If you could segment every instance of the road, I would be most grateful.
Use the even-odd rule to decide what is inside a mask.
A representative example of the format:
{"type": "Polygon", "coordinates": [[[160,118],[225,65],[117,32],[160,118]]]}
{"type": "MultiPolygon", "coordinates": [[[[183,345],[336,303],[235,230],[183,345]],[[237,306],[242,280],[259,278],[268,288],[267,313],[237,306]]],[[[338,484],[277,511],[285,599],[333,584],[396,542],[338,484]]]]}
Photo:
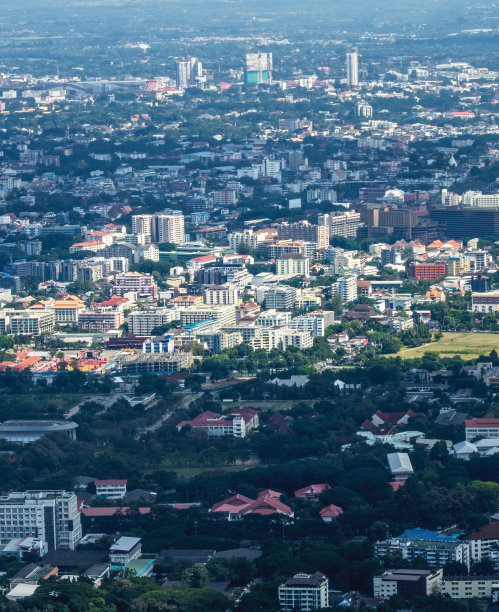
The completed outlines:
{"type": "Polygon", "coordinates": [[[183,397],[179,405],[175,409],[170,409],[166,412],[154,423],[146,427],[140,429],[134,437],[137,441],[144,434],[157,431],[172,415],[175,410],[183,409],[188,407],[192,402],[201,397],[202,397],[203,393],[199,393],[195,394],[189,394],[183,397]]]}

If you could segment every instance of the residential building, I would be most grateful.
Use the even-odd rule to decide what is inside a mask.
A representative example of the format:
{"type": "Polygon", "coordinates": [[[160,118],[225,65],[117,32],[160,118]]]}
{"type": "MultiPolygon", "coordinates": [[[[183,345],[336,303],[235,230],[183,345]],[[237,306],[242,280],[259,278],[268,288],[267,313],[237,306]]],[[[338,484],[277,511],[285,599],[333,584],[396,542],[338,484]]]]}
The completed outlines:
{"type": "Polygon", "coordinates": [[[82,536],[80,513],[77,507],[77,498],[75,493],[60,490],[48,491],[39,491],[31,490],[24,492],[14,492],[0,498],[0,544],[6,544],[14,538],[29,537],[38,538],[46,542],[49,550],[56,549],[63,549],[74,550],[82,536]]]}
{"type": "Polygon", "coordinates": [[[102,332],[107,332],[111,330],[116,330],[120,328],[124,321],[124,313],[120,310],[100,310],[98,311],[87,311],[80,313],[78,323],[79,329],[102,332]]]}
{"type": "Polygon", "coordinates": [[[293,318],[288,324],[288,328],[296,330],[309,332],[313,338],[324,336],[326,327],[334,323],[334,313],[332,312],[313,312],[307,315],[300,315],[293,318]]]}
{"type": "Polygon", "coordinates": [[[309,277],[309,260],[304,255],[293,253],[288,253],[280,256],[277,261],[277,276],[302,276],[309,277]]]}
{"type": "Polygon", "coordinates": [[[180,317],[177,309],[155,308],[131,312],[128,319],[129,330],[131,335],[140,337],[149,336],[154,328],[165,325],[180,317]]]}
{"type": "Polygon", "coordinates": [[[326,490],[330,489],[330,485],[326,483],[322,483],[320,484],[315,484],[309,485],[298,490],[294,491],[295,498],[316,501],[318,501],[320,495],[326,490]]]}
{"type": "Polygon", "coordinates": [[[37,336],[47,333],[53,333],[56,320],[56,313],[52,310],[34,310],[23,311],[7,309],[0,310],[0,333],[14,335],[32,335],[37,336]]]}
{"type": "Polygon", "coordinates": [[[280,610],[292,612],[298,610],[301,612],[311,612],[329,607],[329,582],[325,575],[319,572],[312,574],[298,573],[279,587],[278,592],[280,610]]]}
{"type": "Polygon", "coordinates": [[[185,240],[184,217],[181,211],[168,210],[161,213],[150,215],[132,215],[132,234],[145,234],[147,242],[152,242],[157,244],[166,243],[182,244],[185,240]]]}
{"type": "Polygon", "coordinates": [[[277,227],[280,239],[285,240],[295,240],[314,243],[317,244],[317,248],[326,248],[329,244],[329,225],[318,225],[312,224],[307,221],[301,221],[294,223],[283,222],[277,227]]]}
{"type": "Polygon", "coordinates": [[[374,554],[377,559],[398,554],[404,559],[411,561],[417,558],[422,557],[430,567],[441,567],[449,562],[458,562],[470,567],[470,550],[469,543],[460,541],[452,537],[433,531],[416,528],[407,530],[400,536],[379,542],[374,545],[374,554]]]}
{"type": "Polygon", "coordinates": [[[358,52],[356,48],[352,48],[350,52],[347,52],[346,57],[346,64],[347,86],[354,88],[358,87],[359,83],[358,58],[358,52]]]}
{"type": "Polygon", "coordinates": [[[353,274],[349,274],[338,279],[338,281],[332,284],[331,289],[333,295],[339,294],[343,303],[352,301],[356,300],[358,295],[357,288],[357,276],[353,274]]]}
{"type": "Polygon", "coordinates": [[[256,322],[258,327],[270,328],[271,327],[287,327],[291,320],[291,312],[280,312],[273,310],[267,310],[261,313],[260,313],[256,322]]]}
{"type": "Polygon", "coordinates": [[[446,264],[444,263],[434,262],[436,263],[409,263],[409,277],[418,280],[439,280],[446,276],[446,264]]]}
{"type": "Polygon", "coordinates": [[[96,490],[96,494],[98,497],[102,497],[117,501],[121,500],[125,497],[127,490],[127,480],[119,479],[108,479],[106,480],[95,480],[94,483],[96,490]]]}
{"type": "Polygon", "coordinates": [[[329,236],[342,236],[348,238],[356,238],[358,229],[360,222],[360,213],[349,211],[343,212],[334,212],[322,215],[319,215],[319,225],[325,225],[329,227],[329,236]]]}
{"type": "Polygon", "coordinates": [[[416,597],[424,597],[442,592],[443,574],[443,569],[432,570],[399,569],[385,571],[381,576],[373,577],[374,597],[387,600],[396,595],[409,599],[416,597]]]}
{"type": "Polygon", "coordinates": [[[239,292],[237,286],[229,284],[223,285],[208,285],[203,288],[203,293],[204,303],[208,305],[237,305],[239,300],[238,299],[239,292]]]}
{"type": "Polygon", "coordinates": [[[188,426],[195,429],[201,429],[210,437],[230,436],[244,438],[252,430],[259,426],[259,417],[257,411],[249,408],[238,409],[231,410],[228,414],[221,415],[210,411],[205,411],[190,421],[182,421],[176,426],[179,432],[183,427],[188,426]]]}
{"type": "Polygon", "coordinates": [[[302,350],[313,347],[313,338],[309,331],[287,330],[283,335],[282,346],[282,350],[286,350],[290,346],[292,346],[302,350]]]}
{"type": "Polygon", "coordinates": [[[257,292],[257,301],[263,301],[266,309],[285,310],[292,309],[296,300],[297,290],[293,287],[283,285],[271,288],[265,286],[257,292]]]}
{"type": "Polygon", "coordinates": [[[117,275],[115,279],[115,283],[113,287],[113,295],[122,296],[127,293],[133,293],[142,296],[146,296],[156,297],[158,292],[157,284],[152,276],[147,274],[142,274],[138,272],[129,272],[117,275]]]}
{"type": "Polygon", "coordinates": [[[200,321],[217,320],[219,328],[227,327],[235,324],[236,320],[236,310],[234,305],[224,305],[216,306],[201,304],[187,308],[180,311],[180,320],[183,327],[200,321]]]}
{"type": "Polygon", "coordinates": [[[396,481],[404,481],[415,473],[414,472],[408,453],[403,453],[397,452],[395,453],[388,453],[387,458],[388,463],[393,479],[396,481]]]}
{"type": "MultiPolygon", "coordinates": [[[[471,560],[475,562],[483,561],[483,559],[490,558],[493,551],[499,551],[499,522],[493,522],[482,526],[479,530],[468,535],[463,538],[465,541],[469,542],[471,560]]],[[[495,570],[499,570],[499,558],[497,558],[495,570]]]]}

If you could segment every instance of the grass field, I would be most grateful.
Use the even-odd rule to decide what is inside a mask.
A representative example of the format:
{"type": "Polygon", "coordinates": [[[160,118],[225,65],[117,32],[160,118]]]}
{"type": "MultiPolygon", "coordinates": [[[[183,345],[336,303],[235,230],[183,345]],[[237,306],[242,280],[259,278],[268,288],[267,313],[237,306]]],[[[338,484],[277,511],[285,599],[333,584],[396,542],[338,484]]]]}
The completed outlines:
{"type": "Polygon", "coordinates": [[[488,355],[492,349],[496,349],[499,353],[499,334],[487,333],[472,333],[444,332],[441,340],[415,348],[404,349],[395,355],[405,359],[418,358],[423,356],[425,352],[437,353],[442,357],[452,357],[457,355],[461,356],[463,360],[468,360],[476,358],[481,355],[488,355]]]}

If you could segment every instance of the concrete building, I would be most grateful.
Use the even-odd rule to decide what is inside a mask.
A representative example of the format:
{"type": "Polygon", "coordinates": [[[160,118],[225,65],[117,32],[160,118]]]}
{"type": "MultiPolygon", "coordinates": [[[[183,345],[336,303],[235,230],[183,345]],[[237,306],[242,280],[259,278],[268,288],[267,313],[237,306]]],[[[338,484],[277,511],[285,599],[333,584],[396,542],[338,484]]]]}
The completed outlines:
{"type": "Polygon", "coordinates": [[[200,429],[205,432],[207,436],[213,437],[230,436],[244,438],[252,430],[259,426],[259,417],[257,411],[249,408],[238,408],[231,411],[227,414],[218,414],[211,411],[205,411],[190,421],[182,421],[176,426],[179,432],[183,427],[188,426],[195,429],[200,429]]]}
{"type": "Polygon", "coordinates": [[[477,576],[448,576],[444,578],[442,585],[442,593],[448,595],[453,599],[469,599],[473,598],[480,599],[490,599],[494,590],[499,589],[499,575],[489,576],[477,576]]]}
{"type": "Polygon", "coordinates": [[[122,296],[127,293],[133,293],[138,295],[148,297],[146,296],[156,297],[158,292],[157,284],[152,276],[147,274],[142,274],[138,272],[129,272],[116,276],[113,288],[113,295],[122,296]]]}
{"type": "Polygon", "coordinates": [[[322,215],[319,215],[318,225],[325,225],[329,227],[329,233],[330,237],[337,236],[356,238],[361,218],[359,213],[351,211],[347,211],[343,213],[338,211],[322,215]]]}
{"type": "Polygon", "coordinates": [[[164,354],[173,353],[174,349],[174,341],[173,336],[169,335],[164,335],[160,336],[152,337],[146,339],[143,344],[142,348],[143,354],[164,354]]]}
{"type": "Polygon", "coordinates": [[[499,418],[474,418],[465,420],[466,441],[471,441],[477,438],[499,438],[499,418]]]}
{"type": "Polygon", "coordinates": [[[381,576],[373,577],[374,597],[386,600],[390,599],[394,594],[409,599],[416,597],[423,597],[442,592],[443,570],[439,569],[433,571],[427,570],[401,569],[385,571],[381,576]]]}
{"type": "Polygon", "coordinates": [[[227,327],[235,324],[236,320],[236,310],[234,305],[215,306],[203,304],[180,310],[180,319],[182,326],[188,325],[202,321],[214,320],[218,322],[219,328],[227,327]]]}
{"type": "Polygon", "coordinates": [[[140,538],[122,536],[109,548],[109,559],[112,564],[118,566],[126,566],[134,559],[140,558],[141,554],[141,542],[140,538]]]}
{"type": "Polygon", "coordinates": [[[312,224],[305,220],[294,223],[283,222],[277,227],[280,239],[285,240],[289,239],[307,242],[316,243],[318,248],[326,248],[329,244],[329,226],[325,225],[318,225],[312,224]]]}
{"type": "Polygon", "coordinates": [[[82,536],[80,513],[77,507],[77,498],[75,493],[64,491],[32,491],[15,492],[0,498],[0,544],[6,544],[14,538],[31,536],[43,540],[47,545],[49,550],[56,549],[74,550],[82,536]]]}
{"type": "Polygon", "coordinates": [[[419,557],[423,558],[430,567],[441,567],[449,562],[458,562],[470,567],[470,548],[468,543],[459,541],[452,537],[433,531],[416,528],[406,530],[402,535],[379,542],[374,545],[374,554],[377,559],[400,554],[403,559],[411,561],[419,557]]]}
{"type": "Polygon", "coordinates": [[[192,353],[178,351],[171,354],[157,354],[147,355],[143,354],[135,355],[132,354],[120,363],[120,371],[126,374],[132,374],[153,373],[153,374],[178,372],[191,366],[193,362],[193,357],[192,353]]]}
{"type": "Polygon", "coordinates": [[[404,481],[415,473],[414,472],[408,453],[403,453],[397,452],[395,453],[389,453],[387,456],[388,465],[394,480],[397,481],[404,481]]]}
{"type": "Polygon", "coordinates": [[[266,328],[277,327],[287,327],[291,320],[291,312],[280,312],[273,310],[266,310],[259,315],[256,323],[258,327],[266,328]]]}
{"type": "Polygon", "coordinates": [[[78,424],[74,422],[65,420],[11,420],[0,423],[0,439],[11,442],[24,444],[33,442],[50,433],[61,432],[67,433],[71,439],[76,440],[76,431],[78,424]]]}
{"type": "Polygon", "coordinates": [[[149,336],[154,328],[168,324],[172,321],[180,318],[180,316],[177,309],[154,308],[140,311],[131,312],[128,319],[129,329],[131,335],[140,337],[149,336]]]}
{"type": "Polygon", "coordinates": [[[499,291],[492,291],[484,293],[472,293],[472,311],[475,312],[488,313],[497,312],[499,309],[499,291]]]}
{"type": "Polygon", "coordinates": [[[96,495],[99,497],[103,497],[108,499],[117,501],[121,500],[125,497],[127,490],[127,480],[119,479],[109,479],[105,480],[95,480],[94,483],[96,490],[96,495]]]}
{"type": "Polygon", "coordinates": [[[56,320],[56,315],[53,310],[27,311],[23,311],[7,309],[0,310],[0,333],[14,335],[31,335],[38,336],[45,333],[53,333],[56,320]]]}
{"type": "Polygon", "coordinates": [[[334,322],[334,312],[332,317],[323,316],[331,313],[312,313],[309,315],[300,315],[294,318],[289,322],[288,327],[298,331],[307,331],[312,337],[312,338],[324,336],[326,327],[334,322]],[[332,322],[326,322],[330,320],[332,322]]]}
{"type": "Polygon", "coordinates": [[[309,331],[288,330],[284,333],[282,346],[282,350],[286,350],[289,346],[293,346],[301,350],[313,347],[313,338],[309,331]]]}
{"type": "Polygon", "coordinates": [[[329,607],[329,585],[328,580],[320,571],[313,574],[298,573],[278,588],[278,593],[280,609],[284,611],[293,611],[308,612],[329,607]]]}
{"type": "Polygon", "coordinates": [[[346,57],[346,67],[347,83],[348,87],[356,88],[359,84],[358,61],[358,52],[356,48],[352,48],[350,52],[347,52],[346,57]]]}
{"type": "Polygon", "coordinates": [[[343,303],[352,301],[356,300],[358,295],[357,284],[357,276],[353,274],[349,274],[338,279],[338,281],[332,284],[332,294],[334,295],[339,294],[343,303]]]}
{"type": "Polygon", "coordinates": [[[293,253],[288,253],[280,256],[277,262],[277,276],[302,276],[309,277],[309,260],[304,255],[293,253]]]}
{"type": "Polygon", "coordinates": [[[238,305],[238,294],[239,294],[237,286],[229,284],[223,285],[208,285],[203,288],[203,293],[204,303],[208,305],[238,305]]]}
{"type": "Polygon", "coordinates": [[[118,330],[124,321],[124,313],[120,310],[102,310],[100,311],[89,311],[80,313],[78,323],[80,329],[85,330],[103,332],[107,332],[111,330],[118,330]]]}

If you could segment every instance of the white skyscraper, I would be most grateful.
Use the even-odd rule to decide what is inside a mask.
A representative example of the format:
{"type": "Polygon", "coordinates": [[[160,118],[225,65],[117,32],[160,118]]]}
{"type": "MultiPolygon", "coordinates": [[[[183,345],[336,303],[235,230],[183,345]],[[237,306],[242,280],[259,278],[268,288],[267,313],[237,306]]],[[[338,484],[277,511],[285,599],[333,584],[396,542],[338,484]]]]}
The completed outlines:
{"type": "Polygon", "coordinates": [[[170,211],[167,213],[163,213],[154,215],[155,222],[153,226],[153,242],[162,243],[168,243],[181,244],[185,241],[184,217],[181,211],[170,211]]]}
{"type": "Polygon", "coordinates": [[[359,83],[358,70],[358,53],[356,48],[354,48],[346,54],[346,60],[347,82],[348,86],[353,87],[357,87],[359,83]]]}

